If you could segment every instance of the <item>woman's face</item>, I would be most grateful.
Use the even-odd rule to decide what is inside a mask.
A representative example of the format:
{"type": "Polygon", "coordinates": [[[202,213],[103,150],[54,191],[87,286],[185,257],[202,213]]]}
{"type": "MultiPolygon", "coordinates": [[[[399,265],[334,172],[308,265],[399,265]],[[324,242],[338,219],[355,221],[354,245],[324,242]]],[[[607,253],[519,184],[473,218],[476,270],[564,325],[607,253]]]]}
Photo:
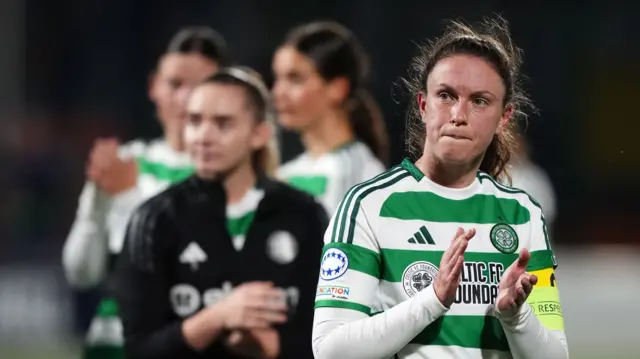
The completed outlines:
{"type": "Polygon", "coordinates": [[[496,134],[508,121],[512,111],[510,107],[505,110],[504,101],[506,89],[499,74],[485,59],[475,56],[461,54],[444,58],[436,64],[427,78],[426,93],[419,93],[418,103],[422,120],[426,127],[425,153],[435,157],[436,161],[446,164],[468,164],[481,158],[496,134]]]}
{"type": "Polygon", "coordinates": [[[313,126],[315,122],[321,119],[335,105],[335,100],[331,93],[330,84],[326,82],[318,72],[314,63],[308,58],[291,46],[285,46],[278,49],[275,53],[272,66],[275,79],[272,91],[280,123],[286,129],[297,131],[302,131],[313,126]]]}
{"type": "Polygon", "coordinates": [[[251,164],[252,154],[256,151],[266,146],[272,134],[271,130],[266,121],[256,122],[255,107],[249,102],[246,89],[240,86],[229,84],[207,83],[196,87],[189,99],[187,108],[188,114],[188,120],[184,132],[184,139],[187,150],[193,160],[197,173],[204,177],[212,177],[221,173],[227,173],[244,164],[251,164]]]}
{"type": "Polygon", "coordinates": [[[157,71],[152,80],[150,87],[150,97],[156,106],[159,119],[165,131],[176,131],[181,132],[184,126],[186,117],[186,103],[190,93],[196,85],[219,70],[218,64],[197,53],[171,53],[163,56],[159,62],[157,71]]]}

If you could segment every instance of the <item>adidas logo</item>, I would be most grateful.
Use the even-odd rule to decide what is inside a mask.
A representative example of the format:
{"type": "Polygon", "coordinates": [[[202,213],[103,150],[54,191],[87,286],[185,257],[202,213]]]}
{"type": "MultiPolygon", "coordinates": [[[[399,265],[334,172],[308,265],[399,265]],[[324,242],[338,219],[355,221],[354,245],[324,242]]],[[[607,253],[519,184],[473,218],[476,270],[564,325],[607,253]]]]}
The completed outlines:
{"type": "Polygon", "coordinates": [[[435,243],[432,237],[425,226],[422,226],[419,230],[419,231],[414,234],[414,236],[408,239],[408,243],[417,244],[425,244],[434,245],[435,243]]]}
{"type": "Polygon", "coordinates": [[[185,249],[181,254],[179,258],[180,263],[190,264],[194,271],[198,269],[199,264],[205,262],[208,258],[206,254],[199,245],[195,242],[191,242],[185,249]]]}

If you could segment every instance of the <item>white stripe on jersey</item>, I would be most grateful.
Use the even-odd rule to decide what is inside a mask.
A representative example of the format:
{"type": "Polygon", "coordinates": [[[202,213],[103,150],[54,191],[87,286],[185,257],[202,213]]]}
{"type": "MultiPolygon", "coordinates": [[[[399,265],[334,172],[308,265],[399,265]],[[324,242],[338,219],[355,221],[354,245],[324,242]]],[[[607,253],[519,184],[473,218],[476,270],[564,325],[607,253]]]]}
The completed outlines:
{"type": "Polygon", "coordinates": [[[305,152],[292,160],[282,165],[278,170],[277,177],[294,186],[315,196],[318,201],[322,204],[330,216],[334,213],[347,190],[358,183],[365,181],[384,171],[384,166],[375,156],[365,144],[356,141],[319,157],[314,157],[305,152]]]}

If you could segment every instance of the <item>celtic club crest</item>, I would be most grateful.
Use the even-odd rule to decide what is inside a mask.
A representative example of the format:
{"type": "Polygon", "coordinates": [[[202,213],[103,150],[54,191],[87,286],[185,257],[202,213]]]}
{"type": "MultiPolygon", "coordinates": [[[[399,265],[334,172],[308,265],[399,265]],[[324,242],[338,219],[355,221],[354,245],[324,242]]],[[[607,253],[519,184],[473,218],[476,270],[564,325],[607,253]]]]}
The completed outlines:
{"type": "Polygon", "coordinates": [[[518,249],[519,243],[518,237],[516,231],[510,226],[506,224],[497,224],[491,229],[490,236],[491,242],[496,249],[503,253],[508,254],[512,254],[518,249]]]}

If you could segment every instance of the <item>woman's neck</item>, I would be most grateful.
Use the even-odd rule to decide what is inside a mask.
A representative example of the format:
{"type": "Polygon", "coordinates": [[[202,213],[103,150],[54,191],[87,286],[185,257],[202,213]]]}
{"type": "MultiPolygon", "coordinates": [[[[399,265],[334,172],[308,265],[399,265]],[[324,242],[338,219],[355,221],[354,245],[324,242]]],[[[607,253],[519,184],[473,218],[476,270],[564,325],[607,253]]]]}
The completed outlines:
{"type": "Polygon", "coordinates": [[[472,161],[466,164],[446,164],[440,161],[430,154],[425,151],[422,157],[416,163],[416,167],[427,177],[432,181],[442,186],[452,188],[465,188],[471,185],[474,181],[477,175],[481,159],[472,161]]]}
{"type": "Polygon", "coordinates": [[[314,126],[305,130],[301,135],[302,141],[307,152],[314,157],[319,157],[345,144],[353,141],[355,137],[348,118],[346,114],[342,113],[331,113],[317,121],[314,126]]]}
{"type": "Polygon", "coordinates": [[[179,153],[185,150],[181,131],[177,131],[165,129],[164,133],[164,137],[166,142],[174,151],[179,153]]]}

